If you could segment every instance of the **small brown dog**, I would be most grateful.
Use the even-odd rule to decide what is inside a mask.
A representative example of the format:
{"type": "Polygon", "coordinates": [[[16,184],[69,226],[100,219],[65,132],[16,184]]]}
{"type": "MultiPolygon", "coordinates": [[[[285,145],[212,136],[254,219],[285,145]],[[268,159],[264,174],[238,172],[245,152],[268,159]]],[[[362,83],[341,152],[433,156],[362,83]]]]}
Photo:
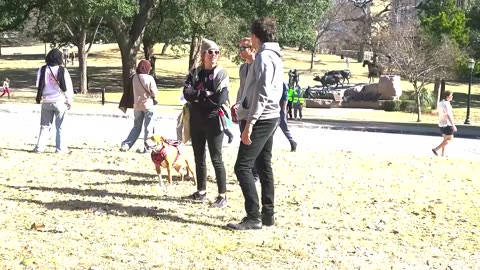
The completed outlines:
{"type": "Polygon", "coordinates": [[[151,157],[155,167],[158,177],[160,186],[163,186],[163,181],[161,173],[161,167],[167,168],[167,179],[169,186],[172,181],[172,169],[175,169],[180,175],[182,181],[185,180],[185,176],[187,177],[191,177],[193,181],[193,185],[197,184],[196,183],[195,174],[191,168],[189,160],[181,154],[179,148],[181,142],[175,141],[170,141],[166,139],[162,136],[156,134],[146,141],[146,145],[152,150],[151,157]],[[183,167],[186,171],[186,176],[180,171],[183,167]]]}

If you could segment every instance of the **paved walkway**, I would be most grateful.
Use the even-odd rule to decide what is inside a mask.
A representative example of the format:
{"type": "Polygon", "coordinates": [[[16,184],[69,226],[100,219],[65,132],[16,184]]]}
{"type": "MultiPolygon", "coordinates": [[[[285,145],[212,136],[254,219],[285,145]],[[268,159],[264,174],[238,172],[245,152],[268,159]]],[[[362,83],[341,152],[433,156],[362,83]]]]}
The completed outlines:
{"type": "MultiPolygon", "coordinates": [[[[310,128],[317,129],[346,130],[387,133],[406,134],[423,135],[438,136],[440,133],[437,125],[433,124],[415,123],[392,123],[369,121],[358,121],[336,120],[335,115],[339,113],[343,115],[350,112],[356,114],[361,113],[363,109],[339,109],[335,110],[317,109],[315,110],[309,110],[309,112],[302,121],[289,121],[289,125],[296,127],[310,128]],[[315,117],[317,113],[320,116],[322,117],[315,117]]],[[[133,114],[130,108],[126,114],[119,110],[117,104],[110,103],[103,106],[101,105],[83,104],[77,103],[69,113],[73,115],[109,117],[120,118],[132,118],[133,114]]],[[[0,112],[15,113],[40,113],[40,106],[36,104],[13,104],[0,104],[0,112]]],[[[156,107],[157,118],[162,119],[168,119],[172,120],[176,119],[181,110],[181,106],[169,106],[161,105],[156,107]]],[[[469,126],[461,125],[455,137],[461,138],[480,139],[480,127],[476,126],[469,126]]],[[[365,111],[371,111],[366,108],[365,111]]]]}

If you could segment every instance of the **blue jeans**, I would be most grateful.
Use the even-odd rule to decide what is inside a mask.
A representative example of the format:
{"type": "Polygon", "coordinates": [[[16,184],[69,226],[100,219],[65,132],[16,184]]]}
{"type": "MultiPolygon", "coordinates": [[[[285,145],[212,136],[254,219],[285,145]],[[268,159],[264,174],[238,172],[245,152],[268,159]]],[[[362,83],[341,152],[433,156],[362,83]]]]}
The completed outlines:
{"type": "Polygon", "coordinates": [[[279,125],[282,131],[290,143],[291,143],[294,141],[292,136],[288,128],[287,121],[287,117],[286,112],[282,109],[280,112],[280,123],[279,125]]]}
{"type": "Polygon", "coordinates": [[[56,134],[56,152],[66,152],[67,150],[63,136],[63,132],[62,125],[65,118],[66,113],[67,109],[67,105],[63,102],[58,102],[56,103],[44,103],[41,105],[41,109],[40,130],[37,143],[35,149],[36,151],[41,152],[45,152],[47,142],[53,121],[55,118],[56,134]]]}
{"type": "MultiPolygon", "coordinates": [[[[260,211],[258,195],[253,176],[252,169],[255,165],[259,175],[261,186],[261,192],[262,214],[269,216],[274,215],[274,177],[271,163],[273,142],[273,137],[279,122],[278,118],[273,119],[258,120],[252,128],[252,132],[250,136],[252,142],[250,145],[246,145],[241,142],[238,152],[237,158],[234,169],[242,190],[243,195],[245,199],[245,208],[247,217],[254,219],[260,219],[260,211]]],[[[245,120],[240,123],[242,132],[247,122],[245,120]]]]}
{"type": "Polygon", "coordinates": [[[140,135],[143,125],[144,127],[144,140],[146,140],[153,135],[153,125],[152,121],[154,113],[152,108],[152,110],[142,111],[134,111],[134,125],[129,134],[126,140],[122,142],[122,145],[126,145],[130,148],[133,146],[140,135]]]}

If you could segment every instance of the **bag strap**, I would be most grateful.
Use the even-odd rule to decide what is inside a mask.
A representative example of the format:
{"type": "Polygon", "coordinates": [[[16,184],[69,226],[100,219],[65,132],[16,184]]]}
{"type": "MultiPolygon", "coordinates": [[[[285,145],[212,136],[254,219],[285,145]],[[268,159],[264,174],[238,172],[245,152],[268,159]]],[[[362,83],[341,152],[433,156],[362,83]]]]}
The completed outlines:
{"type": "Polygon", "coordinates": [[[146,88],[139,78],[138,74],[134,75],[136,76],[139,82],[147,93],[149,93],[150,97],[151,98],[155,98],[152,96],[152,92],[146,89],[146,88]]]}
{"type": "MultiPolygon", "coordinates": [[[[49,69],[51,73],[51,74],[60,88],[61,91],[59,92],[63,93],[64,96],[66,100],[66,103],[68,107],[69,110],[70,108],[70,106],[68,102],[68,98],[65,92],[67,92],[62,90],[64,89],[61,89],[61,87],[60,83],[57,79],[49,65],[47,63],[47,66],[49,69]]],[[[62,66],[59,66],[59,70],[61,67],[62,66]]]]}

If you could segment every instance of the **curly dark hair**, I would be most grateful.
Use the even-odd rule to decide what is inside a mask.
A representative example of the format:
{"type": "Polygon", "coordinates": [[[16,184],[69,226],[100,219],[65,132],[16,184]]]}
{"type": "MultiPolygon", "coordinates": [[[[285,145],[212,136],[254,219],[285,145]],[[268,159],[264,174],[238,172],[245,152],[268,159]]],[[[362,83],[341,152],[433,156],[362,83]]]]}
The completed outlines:
{"type": "Polygon", "coordinates": [[[449,96],[452,95],[452,91],[447,90],[447,91],[444,92],[442,98],[445,99],[449,96]]]}
{"type": "Polygon", "coordinates": [[[277,42],[278,39],[277,34],[277,24],[275,19],[271,17],[261,17],[261,18],[254,20],[251,26],[251,33],[255,35],[262,43],[269,42],[277,42]]]}

